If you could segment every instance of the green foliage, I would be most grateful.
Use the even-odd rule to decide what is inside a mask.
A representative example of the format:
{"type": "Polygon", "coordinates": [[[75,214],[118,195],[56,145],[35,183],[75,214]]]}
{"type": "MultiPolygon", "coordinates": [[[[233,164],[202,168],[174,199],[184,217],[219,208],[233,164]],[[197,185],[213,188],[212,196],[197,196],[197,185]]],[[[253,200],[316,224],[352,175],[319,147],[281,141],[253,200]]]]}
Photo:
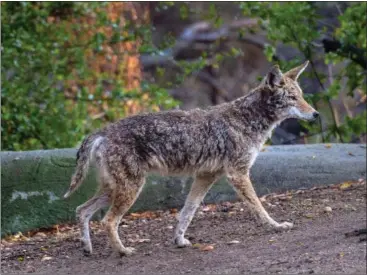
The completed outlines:
{"type": "MultiPolygon", "coordinates": [[[[303,61],[304,58],[311,61],[310,76],[318,81],[322,92],[306,96],[306,100],[325,113],[324,118],[330,116],[331,125],[327,125],[328,132],[323,141],[338,141],[346,142],[351,141],[352,137],[366,134],[366,113],[351,117],[347,116],[341,124],[338,125],[332,109],[331,100],[336,99],[341,92],[346,92],[352,96],[354,91],[358,90],[366,94],[366,80],[365,69],[357,62],[355,54],[349,52],[352,46],[356,52],[361,54],[366,61],[367,57],[366,36],[367,31],[366,27],[367,17],[366,13],[367,7],[366,2],[350,3],[344,13],[339,16],[339,27],[335,28],[333,35],[342,45],[337,52],[330,52],[321,57],[326,64],[333,64],[344,63],[339,73],[331,78],[327,74],[317,71],[312,62],[320,57],[316,52],[316,43],[327,31],[326,26],[319,31],[318,24],[323,23],[317,12],[317,4],[312,2],[241,2],[240,7],[244,15],[260,18],[260,24],[266,31],[270,44],[265,45],[264,52],[269,61],[273,61],[276,54],[275,46],[280,43],[297,48],[305,57],[296,57],[292,60],[286,62],[281,60],[277,62],[286,70],[303,61]],[[347,79],[347,87],[343,87],[342,83],[343,78],[347,79]],[[329,112],[324,111],[325,106],[329,106],[329,112]],[[332,78],[332,83],[325,84],[332,78]]],[[[324,128],[304,123],[303,125],[313,133],[321,132],[324,128]]]]}
{"type": "MultiPolygon", "coordinates": [[[[143,25],[132,29],[128,21],[124,26],[116,22],[111,22],[102,8],[105,2],[94,3],[90,2],[7,2],[1,4],[1,24],[2,28],[1,37],[2,42],[1,53],[1,72],[2,76],[1,99],[2,103],[1,112],[2,119],[1,130],[2,138],[1,142],[2,150],[22,150],[59,148],[76,146],[84,137],[95,129],[111,121],[115,121],[125,115],[120,103],[130,99],[140,102],[148,111],[158,105],[163,108],[171,108],[178,103],[169,97],[167,91],[155,86],[144,85],[141,92],[125,91],[123,81],[118,78],[112,79],[105,75],[96,73],[89,66],[85,53],[89,51],[97,54],[103,52],[105,43],[112,45],[120,41],[134,41],[138,39],[142,40],[146,51],[151,50],[150,43],[151,39],[149,27],[143,25]],[[97,32],[88,40],[76,40],[72,36],[72,31],[83,34],[85,30],[85,24],[70,24],[71,17],[75,19],[95,13],[96,19],[96,25],[86,27],[96,29],[105,26],[111,26],[113,31],[110,39],[104,32],[97,32]],[[66,98],[65,91],[68,82],[76,78],[95,83],[95,89],[93,93],[88,86],[78,88],[74,94],[75,98],[66,98]],[[103,118],[94,118],[89,115],[88,108],[92,107],[101,108],[102,104],[107,104],[108,108],[103,118]],[[113,87],[108,96],[104,92],[106,83],[113,87]],[[49,20],[57,17],[57,22],[49,20]]],[[[144,51],[144,47],[139,50],[144,51]]]]}
{"type": "Polygon", "coordinates": [[[1,94],[2,106],[1,110],[2,118],[1,130],[2,134],[2,150],[22,150],[32,148],[48,148],[74,145],[80,138],[79,132],[85,131],[88,126],[86,122],[86,105],[82,103],[76,108],[72,108],[70,101],[65,100],[60,83],[70,75],[67,70],[68,62],[72,61],[67,56],[72,56],[75,63],[80,64],[80,50],[76,48],[63,50],[60,46],[69,39],[64,28],[47,22],[48,15],[63,6],[69,9],[70,5],[45,3],[41,5],[29,2],[20,2],[16,3],[3,3],[1,12],[2,28],[1,36],[2,42],[2,87],[1,94]]]}
{"type": "MultiPolygon", "coordinates": [[[[227,53],[204,52],[201,57],[195,60],[175,62],[175,78],[162,85],[142,81],[139,89],[126,91],[124,80],[118,77],[112,78],[104,74],[98,74],[90,67],[86,53],[90,52],[97,55],[105,55],[105,45],[109,45],[116,51],[114,46],[121,42],[139,42],[138,52],[142,54],[160,55],[169,54],[167,50],[175,44],[175,38],[168,33],[164,42],[158,47],[152,43],[152,26],[127,21],[120,25],[120,20],[112,22],[103,8],[108,2],[7,2],[1,4],[1,56],[1,75],[2,79],[1,96],[2,104],[1,145],[3,150],[23,150],[74,147],[88,134],[95,129],[126,115],[121,104],[131,99],[144,106],[145,110],[156,110],[157,105],[162,109],[175,107],[178,103],[169,96],[166,89],[179,85],[184,79],[208,66],[216,69],[225,58],[243,56],[241,50],[231,47],[227,53]],[[72,97],[66,95],[69,83],[77,78],[94,84],[93,90],[89,85],[80,87],[74,92],[72,97]],[[78,19],[91,14],[95,15],[95,24],[89,25],[76,23],[70,25],[71,19],[78,19]],[[102,117],[90,117],[90,108],[101,109],[103,105],[108,107],[102,117]],[[94,34],[87,39],[75,39],[72,33],[83,33],[92,29],[94,34]],[[112,33],[108,35],[100,29],[110,26],[112,33]],[[110,89],[106,95],[106,83],[110,89]],[[49,20],[56,17],[57,22],[49,20]]],[[[366,26],[366,12],[367,6],[365,2],[351,3],[339,17],[339,24],[332,35],[341,43],[340,50],[320,55],[317,43],[326,31],[331,31],[325,28],[319,29],[321,19],[317,12],[317,2],[240,2],[239,6],[245,16],[260,18],[259,25],[266,30],[269,43],[264,48],[264,52],[269,61],[275,61],[277,43],[282,43],[299,49],[304,54],[289,61],[277,60],[285,71],[307,59],[313,61],[320,57],[326,64],[341,64],[341,70],[331,78],[324,72],[317,71],[311,62],[307,75],[319,81],[322,92],[306,96],[306,100],[313,104],[332,122],[327,124],[328,132],[323,141],[351,141],[353,137],[366,133],[366,112],[345,119],[337,124],[332,111],[324,111],[330,107],[330,102],[346,90],[351,97],[357,89],[366,95],[366,84],[365,69],[355,60],[361,56],[349,52],[351,47],[358,48],[357,53],[367,59],[366,26]],[[343,79],[347,79],[346,86],[343,79]]],[[[181,20],[187,20],[193,14],[198,17],[198,11],[191,9],[189,2],[161,2],[156,5],[156,11],[168,10],[177,4],[181,20]]],[[[200,15],[202,19],[211,22],[216,27],[220,27],[223,23],[217,4],[211,3],[207,11],[200,15]]],[[[173,72],[164,68],[156,68],[158,78],[173,72]]],[[[313,133],[320,132],[320,125],[303,124],[313,133]]],[[[107,60],[113,57],[106,55],[107,60]]]]}

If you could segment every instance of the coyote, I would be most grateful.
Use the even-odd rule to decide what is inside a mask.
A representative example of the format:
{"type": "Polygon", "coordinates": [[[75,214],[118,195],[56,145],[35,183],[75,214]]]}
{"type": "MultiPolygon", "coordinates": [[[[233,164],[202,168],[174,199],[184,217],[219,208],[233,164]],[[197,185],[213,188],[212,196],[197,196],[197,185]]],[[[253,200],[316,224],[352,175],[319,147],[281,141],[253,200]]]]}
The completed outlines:
{"type": "Polygon", "coordinates": [[[316,119],[320,114],[303,99],[303,92],[296,81],[308,64],[308,60],[303,64],[283,74],[278,65],[273,66],[258,86],[247,94],[233,101],[204,109],[194,109],[189,111],[173,110],[154,113],[140,114],[125,118],[104,128],[86,138],[77,153],[77,166],[68,191],[63,198],[67,198],[80,186],[86,175],[90,162],[94,159],[98,172],[99,188],[94,197],[75,209],[79,221],[85,254],[92,252],[89,230],[89,220],[96,211],[107,206],[111,206],[102,221],[106,228],[112,248],[121,255],[130,255],[135,249],[123,246],[118,234],[118,226],[122,217],[134,203],[143,187],[147,172],[159,172],[163,174],[189,174],[195,177],[184,206],[179,214],[179,221],[174,234],[174,243],[179,247],[190,246],[190,241],[185,238],[185,233],[199,205],[212,185],[223,175],[227,176],[229,182],[259,220],[263,224],[277,230],[289,230],[294,224],[287,222],[279,223],[270,217],[258,198],[250,180],[249,172],[262,146],[271,135],[272,131],[279,123],[288,118],[295,118],[312,121],[316,119]]]}

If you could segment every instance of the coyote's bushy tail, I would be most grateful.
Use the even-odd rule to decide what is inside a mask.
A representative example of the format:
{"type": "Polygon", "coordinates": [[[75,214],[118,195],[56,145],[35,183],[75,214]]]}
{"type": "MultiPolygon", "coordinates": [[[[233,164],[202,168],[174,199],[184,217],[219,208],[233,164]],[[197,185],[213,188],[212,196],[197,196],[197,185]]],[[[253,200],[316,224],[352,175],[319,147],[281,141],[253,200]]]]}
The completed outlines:
{"type": "Polygon", "coordinates": [[[65,193],[64,198],[68,198],[82,183],[86,176],[88,171],[90,162],[94,159],[94,155],[96,150],[101,144],[104,138],[98,135],[91,135],[83,141],[83,142],[77,153],[77,163],[76,170],[72,178],[71,183],[67,192],[65,193]]]}

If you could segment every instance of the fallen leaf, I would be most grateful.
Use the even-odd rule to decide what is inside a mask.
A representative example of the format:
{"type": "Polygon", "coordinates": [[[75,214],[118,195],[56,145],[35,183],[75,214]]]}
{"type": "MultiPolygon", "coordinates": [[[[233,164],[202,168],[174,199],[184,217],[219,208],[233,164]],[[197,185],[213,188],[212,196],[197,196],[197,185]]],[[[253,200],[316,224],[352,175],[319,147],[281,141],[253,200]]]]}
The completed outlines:
{"type": "Polygon", "coordinates": [[[272,243],[276,242],[276,240],[275,239],[271,239],[267,242],[272,243]]]}
{"type": "Polygon", "coordinates": [[[348,155],[353,156],[355,156],[353,153],[349,152],[348,151],[348,155]]]}
{"type": "Polygon", "coordinates": [[[200,250],[203,251],[210,251],[214,250],[214,246],[210,245],[207,245],[199,247],[200,250]]]}
{"type": "Polygon", "coordinates": [[[310,213],[308,213],[304,215],[306,218],[310,218],[310,219],[314,217],[314,215],[310,213]]]}
{"type": "Polygon", "coordinates": [[[141,217],[141,214],[139,213],[130,213],[131,218],[132,217],[136,217],[137,218],[141,217]]]}
{"type": "Polygon", "coordinates": [[[22,256],[21,256],[16,259],[20,262],[23,262],[24,261],[24,257],[22,256]]]}
{"type": "Polygon", "coordinates": [[[196,243],[191,246],[194,248],[200,248],[202,245],[198,243],[196,243]]]}
{"type": "Polygon", "coordinates": [[[345,190],[351,187],[352,183],[350,182],[346,182],[342,183],[339,187],[340,190],[345,190]]]}
{"type": "Polygon", "coordinates": [[[152,240],[148,239],[139,239],[138,242],[140,243],[144,243],[149,242],[152,240]]]}
{"type": "Polygon", "coordinates": [[[170,213],[173,214],[177,213],[179,211],[175,208],[171,209],[170,208],[170,213]]]}
{"type": "Polygon", "coordinates": [[[330,148],[333,146],[330,144],[326,144],[325,147],[329,149],[330,148]]]}

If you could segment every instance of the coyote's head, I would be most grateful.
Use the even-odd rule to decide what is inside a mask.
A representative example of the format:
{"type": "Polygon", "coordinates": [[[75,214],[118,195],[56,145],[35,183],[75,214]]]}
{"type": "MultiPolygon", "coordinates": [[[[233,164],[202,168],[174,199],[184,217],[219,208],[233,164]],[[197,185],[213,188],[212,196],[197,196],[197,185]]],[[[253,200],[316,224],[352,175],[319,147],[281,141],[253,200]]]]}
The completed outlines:
{"type": "Polygon", "coordinates": [[[302,91],[297,82],[298,78],[308,65],[308,60],[305,63],[283,74],[277,65],[273,66],[260,85],[266,89],[262,89],[263,93],[263,99],[268,107],[273,109],[274,114],[280,119],[295,118],[312,121],[319,117],[319,113],[304,100],[302,91]]]}

